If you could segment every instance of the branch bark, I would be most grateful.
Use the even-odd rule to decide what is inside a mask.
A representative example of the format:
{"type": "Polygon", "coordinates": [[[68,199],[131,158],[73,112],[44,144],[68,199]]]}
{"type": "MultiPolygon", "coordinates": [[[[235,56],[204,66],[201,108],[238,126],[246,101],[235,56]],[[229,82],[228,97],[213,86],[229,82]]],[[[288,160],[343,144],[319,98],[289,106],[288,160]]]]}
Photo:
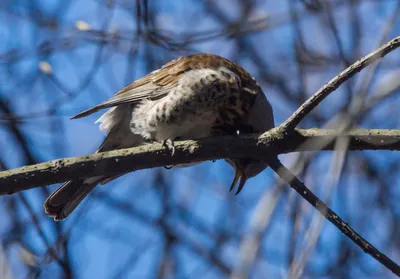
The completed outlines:
{"type": "Polygon", "coordinates": [[[0,172],[0,195],[9,194],[42,186],[65,181],[79,177],[85,178],[100,175],[110,175],[121,174],[142,169],[171,165],[199,162],[216,159],[249,157],[263,160],[272,154],[283,154],[302,151],[334,150],[333,140],[342,137],[350,137],[349,150],[400,150],[400,130],[355,129],[339,134],[334,130],[313,129],[305,130],[297,130],[293,133],[286,135],[281,129],[277,128],[259,135],[246,135],[235,137],[230,136],[202,139],[197,141],[191,140],[175,142],[175,152],[174,156],[160,144],[152,144],[131,148],[111,151],[70,158],[65,158],[27,166],[11,170],[0,172]]]}

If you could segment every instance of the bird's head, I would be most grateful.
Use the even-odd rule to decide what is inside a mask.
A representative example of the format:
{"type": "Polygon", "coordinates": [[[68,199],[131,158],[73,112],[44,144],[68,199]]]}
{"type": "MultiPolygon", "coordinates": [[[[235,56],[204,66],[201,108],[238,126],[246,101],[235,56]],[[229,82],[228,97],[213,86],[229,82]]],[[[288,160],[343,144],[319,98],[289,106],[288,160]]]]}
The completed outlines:
{"type": "MultiPolygon", "coordinates": [[[[266,97],[260,87],[254,103],[247,115],[243,118],[237,127],[237,134],[259,133],[264,132],[274,127],[274,120],[272,108],[266,97]]],[[[238,194],[243,188],[247,180],[248,179],[257,175],[265,169],[269,165],[261,160],[253,158],[230,158],[225,160],[235,169],[235,175],[229,191],[231,191],[239,180],[239,185],[236,194],[238,194]]]]}

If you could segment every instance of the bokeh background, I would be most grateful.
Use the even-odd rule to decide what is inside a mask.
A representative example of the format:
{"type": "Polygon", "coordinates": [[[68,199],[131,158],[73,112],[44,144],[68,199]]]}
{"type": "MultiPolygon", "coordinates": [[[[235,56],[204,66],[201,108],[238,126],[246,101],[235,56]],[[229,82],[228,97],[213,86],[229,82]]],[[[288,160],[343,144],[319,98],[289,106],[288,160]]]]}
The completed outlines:
{"type": "MultiPolygon", "coordinates": [[[[108,98],[119,89],[176,57],[199,52],[215,53],[235,61],[256,77],[273,106],[276,124],[282,123],[305,100],[339,72],[389,39],[400,35],[399,0],[290,0],[278,1],[256,0],[177,1],[169,0],[1,0],[0,5],[0,166],[3,170],[59,158],[93,153],[104,137],[94,122],[101,113],[70,122],[69,117],[108,98]]],[[[227,278],[235,274],[244,278],[395,278],[392,274],[345,237],[287,186],[278,191],[279,179],[268,169],[249,181],[240,196],[227,193],[234,171],[222,160],[215,162],[206,162],[189,168],[153,169],[132,173],[95,190],[67,220],[56,223],[44,214],[42,204],[55,185],[0,197],[0,278],[227,278]],[[254,245],[247,245],[250,238],[254,245]]],[[[399,153],[391,151],[370,151],[341,153],[343,163],[340,172],[334,166],[336,151],[280,156],[284,163],[289,166],[350,225],[385,254],[400,264],[400,228],[399,153]]],[[[350,126],[368,128],[399,128],[400,56],[396,50],[372,70],[366,70],[343,85],[306,118],[301,128],[329,127],[332,120],[345,111],[357,111],[352,117],[350,126]]]]}

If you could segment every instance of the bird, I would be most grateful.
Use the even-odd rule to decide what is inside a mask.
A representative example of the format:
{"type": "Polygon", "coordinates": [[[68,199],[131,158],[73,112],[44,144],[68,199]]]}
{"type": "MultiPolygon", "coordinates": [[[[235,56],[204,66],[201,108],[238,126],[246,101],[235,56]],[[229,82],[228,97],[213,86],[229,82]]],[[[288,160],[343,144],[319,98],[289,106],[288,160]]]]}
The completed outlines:
{"type": "MultiPolygon", "coordinates": [[[[131,83],[117,92],[109,99],[70,118],[75,119],[84,117],[104,109],[109,109],[94,123],[99,123],[99,129],[105,133],[106,137],[96,152],[103,152],[117,149],[133,147],[160,141],[173,150],[173,140],[197,139],[221,135],[234,135],[247,132],[256,133],[266,131],[274,127],[274,120],[272,108],[267,98],[256,79],[240,66],[229,60],[214,54],[200,53],[177,58],[167,63],[160,68],[131,83]]],[[[46,199],[44,204],[45,212],[56,221],[65,219],[98,184],[103,185],[118,177],[97,176],[88,178],[79,178],[68,181],[63,184],[46,199]]],[[[237,194],[242,190],[248,178],[255,176],[267,167],[267,163],[251,158],[229,158],[225,160],[235,169],[235,174],[230,190],[239,182],[237,194]]]]}

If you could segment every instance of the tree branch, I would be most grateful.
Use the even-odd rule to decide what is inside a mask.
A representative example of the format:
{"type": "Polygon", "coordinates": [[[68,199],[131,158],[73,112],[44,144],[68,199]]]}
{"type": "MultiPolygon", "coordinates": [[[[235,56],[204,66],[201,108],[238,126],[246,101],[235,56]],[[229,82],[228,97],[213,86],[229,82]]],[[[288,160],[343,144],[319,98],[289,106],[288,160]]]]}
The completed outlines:
{"type": "Polygon", "coordinates": [[[0,194],[9,194],[46,185],[57,183],[79,177],[85,178],[100,175],[112,175],[121,174],[142,169],[171,165],[190,163],[227,158],[241,158],[246,157],[264,159],[271,154],[283,154],[292,152],[305,151],[334,150],[333,140],[342,137],[350,137],[349,150],[400,150],[400,130],[373,130],[355,129],[339,134],[334,130],[313,129],[305,130],[294,130],[297,132],[286,135],[278,127],[260,135],[250,135],[218,137],[203,139],[197,141],[191,140],[175,142],[175,152],[174,156],[160,144],[151,144],[133,148],[123,149],[70,158],[60,159],[6,171],[0,172],[0,194]]]}
{"type": "Polygon", "coordinates": [[[400,46],[400,37],[396,37],[396,38],[390,41],[373,52],[367,55],[353,64],[331,80],[313,95],[305,102],[284,122],[280,126],[287,132],[294,130],[297,126],[304,118],[307,115],[320,103],[328,96],[333,92],[343,83],[348,80],[357,73],[363,69],[397,48],[400,46]]]}
{"type": "Polygon", "coordinates": [[[270,160],[270,167],[287,183],[301,196],[315,208],[331,223],[356,244],[366,253],[370,255],[399,277],[400,275],[400,266],[398,265],[384,254],[382,253],[355,231],[322,201],[309,189],[288,169],[279,162],[279,160],[270,160]]]}

